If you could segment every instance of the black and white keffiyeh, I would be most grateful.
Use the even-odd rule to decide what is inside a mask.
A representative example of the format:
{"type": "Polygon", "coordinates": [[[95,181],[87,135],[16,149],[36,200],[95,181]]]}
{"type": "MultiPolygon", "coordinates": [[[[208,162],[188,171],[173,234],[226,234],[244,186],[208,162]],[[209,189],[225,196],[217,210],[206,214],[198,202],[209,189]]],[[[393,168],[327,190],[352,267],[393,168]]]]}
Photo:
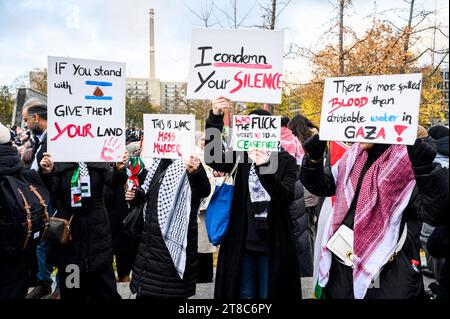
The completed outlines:
{"type": "Polygon", "coordinates": [[[268,213],[268,203],[270,202],[271,198],[269,194],[263,186],[260,181],[255,168],[255,164],[253,163],[250,169],[248,181],[249,181],[249,188],[250,198],[251,202],[254,207],[254,215],[255,219],[260,220],[266,220],[268,213]]]}
{"type": "MultiPolygon", "coordinates": [[[[186,251],[188,230],[189,218],[191,206],[191,190],[187,175],[185,166],[182,160],[176,160],[168,167],[161,184],[158,195],[157,212],[159,224],[165,244],[171,256],[174,265],[180,278],[183,279],[186,263],[186,251]]],[[[154,175],[162,159],[155,159],[149,169],[142,187],[146,194],[149,190],[154,175]]]]}

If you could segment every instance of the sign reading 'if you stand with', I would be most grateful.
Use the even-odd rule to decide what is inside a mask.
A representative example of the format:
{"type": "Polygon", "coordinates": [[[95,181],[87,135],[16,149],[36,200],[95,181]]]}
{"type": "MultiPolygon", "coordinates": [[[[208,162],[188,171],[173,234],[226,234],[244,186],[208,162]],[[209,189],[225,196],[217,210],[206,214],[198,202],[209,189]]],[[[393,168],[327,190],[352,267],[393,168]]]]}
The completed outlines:
{"type": "Polygon", "coordinates": [[[60,57],[48,57],[48,151],[56,162],[105,162],[120,161],[124,153],[125,147],[125,63],[120,63],[92,60],[76,59],[60,57]]]}

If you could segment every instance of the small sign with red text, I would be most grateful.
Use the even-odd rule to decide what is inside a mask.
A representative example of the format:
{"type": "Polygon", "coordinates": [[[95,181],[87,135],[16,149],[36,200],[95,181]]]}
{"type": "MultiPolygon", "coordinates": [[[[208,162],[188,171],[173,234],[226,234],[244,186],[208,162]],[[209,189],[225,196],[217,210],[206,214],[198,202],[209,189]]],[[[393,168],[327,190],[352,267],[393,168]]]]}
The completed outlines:
{"type": "Polygon", "coordinates": [[[422,74],[401,74],[395,75],[343,77],[337,78],[326,78],[325,82],[320,127],[320,139],[324,140],[386,144],[403,144],[410,145],[414,144],[417,135],[417,131],[422,83],[422,74]]]}
{"type": "Polygon", "coordinates": [[[179,159],[186,158],[194,154],[195,146],[195,115],[183,115],[161,114],[144,114],[144,138],[143,157],[148,158],[156,158],[179,159]]]}

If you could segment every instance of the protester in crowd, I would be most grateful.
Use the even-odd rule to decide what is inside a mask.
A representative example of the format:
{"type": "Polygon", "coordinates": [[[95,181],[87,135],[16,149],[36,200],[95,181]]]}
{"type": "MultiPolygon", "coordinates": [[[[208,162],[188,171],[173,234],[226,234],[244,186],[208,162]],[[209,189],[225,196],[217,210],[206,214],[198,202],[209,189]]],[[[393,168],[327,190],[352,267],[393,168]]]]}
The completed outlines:
{"type": "MultiPolygon", "coordinates": [[[[294,299],[301,298],[301,285],[289,207],[293,199],[296,170],[295,159],[284,150],[270,155],[264,152],[253,150],[229,156],[225,153],[220,135],[224,126],[223,117],[224,111],[231,109],[231,103],[228,98],[220,97],[212,101],[212,109],[206,122],[206,143],[211,152],[205,153],[205,162],[215,170],[230,173],[239,157],[228,232],[220,247],[215,285],[215,298],[222,299],[257,299],[294,299]]],[[[260,109],[250,112],[251,116],[270,115],[267,111],[260,109]]]]}
{"type": "Polygon", "coordinates": [[[205,218],[207,208],[215,187],[215,178],[213,169],[208,166],[204,163],[205,134],[202,132],[196,132],[196,156],[200,159],[205,170],[211,186],[211,192],[208,197],[204,198],[201,202],[198,213],[198,260],[197,283],[208,283],[213,281],[213,253],[216,252],[216,247],[210,243],[207,232],[205,218]]]}
{"type": "Polygon", "coordinates": [[[136,299],[161,298],[187,298],[195,294],[197,270],[197,215],[201,199],[207,197],[211,190],[207,175],[199,159],[192,155],[187,160],[155,159],[148,169],[148,173],[143,184],[140,189],[127,189],[126,200],[138,203],[146,203],[145,215],[145,223],[133,271],[130,287],[131,291],[137,294],[136,299]]]}
{"type": "Polygon", "coordinates": [[[36,248],[33,241],[28,238],[28,245],[23,249],[22,242],[24,242],[26,233],[22,229],[21,225],[16,224],[21,218],[25,219],[26,213],[25,209],[17,209],[21,204],[17,202],[17,198],[21,197],[19,192],[17,195],[6,178],[12,178],[23,181],[28,185],[33,185],[39,189],[42,195],[46,190],[39,176],[36,171],[25,170],[21,164],[20,158],[17,149],[12,144],[10,140],[10,130],[0,123],[0,299],[21,299],[25,298],[28,288],[28,274],[30,270],[30,257],[36,254],[36,248]]]}
{"type": "MultiPolygon", "coordinates": [[[[31,157],[29,159],[29,151],[25,151],[26,155],[23,156],[25,165],[36,171],[39,169],[39,164],[43,157],[43,155],[47,150],[47,105],[39,99],[33,98],[26,101],[23,107],[22,118],[25,124],[31,132],[33,141],[31,157]],[[31,161],[31,165],[27,163],[31,161]]],[[[27,295],[27,299],[38,299],[43,297],[52,293],[52,289],[51,286],[53,282],[52,277],[53,266],[48,264],[47,265],[48,243],[42,240],[37,247],[37,264],[38,268],[37,279],[37,286],[27,295]]],[[[50,205],[50,213],[53,213],[52,205],[50,205]]],[[[55,294],[59,294],[57,290],[55,294]]]]}
{"type": "Polygon", "coordinates": [[[315,275],[318,279],[314,295],[319,298],[329,299],[346,298],[344,299],[422,298],[424,291],[420,265],[418,241],[405,225],[418,219],[433,225],[441,223],[443,218],[438,213],[448,205],[448,171],[433,163],[436,153],[433,147],[420,139],[416,140],[414,146],[355,143],[343,156],[331,172],[329,168],[324,168],[323,157],[326,145],[317,134],[304,141],[303,146],[306,153],[301,170],[301,178],[306,188],[314,194],[320,196],[334,196],[334,205],[325,207],[321,212],[316,246],[318,259],[315,263],[315,275]],[[339,249],[330,242],[332,235],[340,234],[342,240],[348,239],[348,229],[353,230],[353,251],[341,252],[341,259],[327,248],[327,244],[339,249]],[[353,266],[346,265],[349,261],[353,266]]]}
{"type": "MultiPolygon", "coordinates": [[[[110,223],[113,247],[113,251],[115,258],[117,273],[117,282],[130,282],[130,273],[133,267],[139,244],[139,238],[138,234],[130,234],[123,230],[123,223],[125,218],[134,208],[125,201],[124,185],[119,185],[115,187],[105,185],[105,201],[110,223]]],[[[126,148],[126,153],[130,158],[127,168],[127,173],[129,170],[130,163],[134,157],[137,163],[142,167],[141,173],[136,175],[138,184],[142,185],[145,179],[147,171],[144,169],[142,161],[138,160],[140,155],[140,151],[138,146],[130,143],[126,148]]]]}
{"type": "Polygon", "coordinates": [[[38,99],[33,98],[26,101],[23,107],[22,118],[24,122],[31,132],[33,140],[33,162],[31,168],[38,172],[40,160],[41,162],[43,155],[47,149],[47,105],[38,99]]]}
{"type": "Polygon", "coordinates": [[[63,218],[71,222],[70,228],[71,232],[71,243],[60,245],[51,243],[49,259],[58,267],[60,279],[60,299],[119,299],[112,262],[113,261],[111,235],[109,223],[104,200],[104,185],[110,185],[115,188],[125,184],[126,175],[123,171],[128,158],[124,156],[123,162],[117,163],[112,171],[106,163],[58,163],[54,164],[50,154],[45,153],[40,165],[43,178],[54,200],[57,211],[56,217],[63,218]],[[68,287],[67,277],[73,272],[73,265],[79,268],[80,282],[79,288],[68,287]]]}
{"type": "MultiPolygon", "coordinates": [[[[448,210],[441,212],[447,220],[436,228],[424,222],[420,238],[422,247],[426,253],[427,267],[421,271],[429,277],[434,277],[435,281],[430,284],[431,295],[440,298],[448,298],[448,216],[447,218],[448,210]]],[[[449,129],[441,125],[437,125],[430,128],[428,132],[429,136],[425,139],[436,149],[437,153],[434,162],[448,169],[449,165],[449,129]]]]}
{"type": "Polygon", "coordinates": [[[290,121],[288,117],[281,117],[281,145],[283,148],[285,150],[295,158],[297,165],[301,165],[304,154],[304,151],[300,141],[293,133],[293,132],[288,126],[290,121]]]}
{"type": "Polygon", "coordinates": [[[296,244],[299,267],[301,277],[312,277],[313,273],[313,234],[311,230],[312,222],[311,216],[308,212],[305,205],[304,188],[300,180],[300,167],[304,154],[300,141],[287,126],[290,118],[282,117],[281,122],[281,139],[280,143],[284,150],[285,150],[296,159],[298,168],[297,169],[294,192],[294,200],[290,206],[290,211],[292,219],[294,236],[296,244]]]}
{"type": "MultiPolygon", "coordinates": [[[[318,133],[318,127],[313,124],[310,120],[302,115],[298,114],[288,122],[288,127],[298,139],[302,145],[308,139],[313,135],[318,133]]],[[[314,241],[315,235],[317,228],[317,221],[320,208],[320,198],[312,194],[304,187],[303,187],[305,206],[308,217],[310,235],[312,238],[312,242],[314,241]]],[[[298,164],[301,165],[301,162],[298,164]]]]}

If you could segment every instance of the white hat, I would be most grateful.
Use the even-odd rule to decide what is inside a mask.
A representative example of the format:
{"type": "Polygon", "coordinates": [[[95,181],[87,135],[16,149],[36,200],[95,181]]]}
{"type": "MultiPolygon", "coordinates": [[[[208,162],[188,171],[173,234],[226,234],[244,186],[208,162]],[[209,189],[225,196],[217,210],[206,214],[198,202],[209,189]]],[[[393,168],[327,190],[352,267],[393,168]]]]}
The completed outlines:
{"type": "Polygon", "coordinates": [[[11,133],[9,129],[1,123],[0,124],[0,144],[4,144],[9,142],[11,139],[11,133]]]}

